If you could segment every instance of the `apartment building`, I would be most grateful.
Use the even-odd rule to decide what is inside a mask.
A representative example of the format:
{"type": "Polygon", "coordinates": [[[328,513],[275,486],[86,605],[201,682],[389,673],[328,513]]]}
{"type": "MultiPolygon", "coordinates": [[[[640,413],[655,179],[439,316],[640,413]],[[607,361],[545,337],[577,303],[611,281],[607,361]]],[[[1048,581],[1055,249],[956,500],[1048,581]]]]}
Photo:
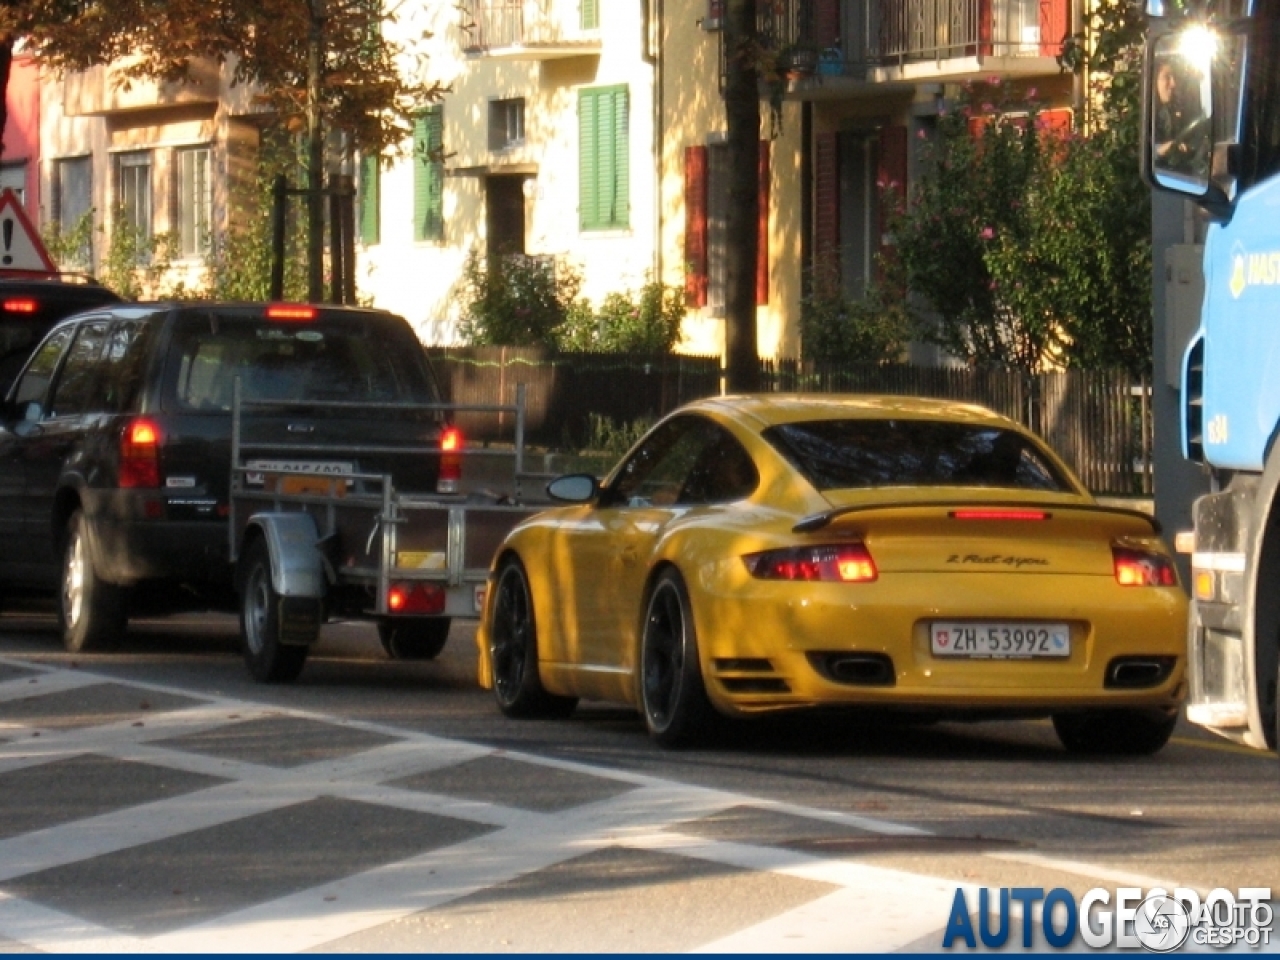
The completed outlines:
{"type": "MultiPolygon", "coordinates": [[[[559,257],[582,271],[585,295],[595,300],[655,278],[686,288],[689,307],[682,350],[713,354],[723,349],[726,176],[723,0],[462,0],[404,4],[383,33],[409,46],[405,67],[449,86],[441,102],[422,105],[410,140],[384,155],[354,158],[358,197],[357,285],[362,297],[408,317],[428,344],[456,340],[465,259],[513,253],[559,257]]],[[[893,241],[885,229],[883,190],[906,191],[941,110],[955,101],[962,83],[997,76],[1025,92],[1033,87],[1055,123],[1067,123],[1077,91],[1054,57],[1080,17],[1071,0],[771,0],[760,24],[775,66],[761,92],[764,105],[760,139],[760,258],[757,277],[759,352],[767,357],[798,355],[800,300],[815,267],[835,273],[847,295],[860,296],[875,275],[877,254],[893,241]]],[[[261,124],[248,89],[230,86],[223,71],[210,66],[190,84],[117,86],[110,67],[45,82],[40,107],[39,176],[29,177],[43,216],[70,228],[92,207],[106,221],[176,236],[180,263],[196,278],[210,241],[229,222],[231,185],[252,174],[261,124]]],[[[102,254],[100,239],[83,266],[102,254]]]]}
{"type": "Polygon", "coordinates": [[[558,257],[583,272],[585,295],[597,301],[609,292],[637,288],[655,274],[657,229],[653,42],[646,4],[608,0],[463,0],[456,4],[421,4],[384,28],[406,38],[430,34],[421,46],[432,78],[450,86],[442,101],[425,109],[415,125],[414,140],[393,157],[363,158],[359,165],[360,220],[359,288],[379,305],[408,316],[428,343],[448,342],[455,337],[464,262],[471,252],[483,257],[514,253],[558,257]]]}
{"type": "Polygon", "coordinates": [[[169,281],[199,282],[212,238],[227,228],[232,190],[237,183],[252,182],[263,116],[254,105],[251,89],[230,83],[230,71],[211,62],[195,66],[191,82],[179,84],[141,82],[119,83],[119,63],[61,77],[46,75],[42,81],[40,116],[41,160],[39,174],[40,219],[70,233],[88,217],[93,225],[85,248],[65,266],[93,272],[101,266],[109,237],[123,228],[134,231],[143,244],[161,233],[173,237],[172,257],[176,273],[169,281]]]}
{"type": "MultiPolygon", "coordinates": [[[[761,88],[767,103],[761,137],[762,262],[757,283],[759,351],[764,356],[798,356],[800,298],[815,269],[834,272],[847,295],[859,298],[875,275],[877,255],[893,242],[885,229],[884,190],[903,195],[914,178],[940,111],[955,103],[963,83],[999,77],[1020,93],[1034,91],[1051,123],[1069,124],[1074,84],[1055,59],[1072,24],[1071,0],[776,0],[761,21],[766,47],[776,52],[774,77],[761,88]]],[[[703,343],[716,345],[722,329],[724,235],[724,111],[719,95],[724,67],[723,0],[663,0],[658,96],[662,109],[662,258],[665,276],[674,283],[682,266],[691,269],[689,330],[703,343]]],[[[934,359],[921,347],[919,359],[934,359]]]]}

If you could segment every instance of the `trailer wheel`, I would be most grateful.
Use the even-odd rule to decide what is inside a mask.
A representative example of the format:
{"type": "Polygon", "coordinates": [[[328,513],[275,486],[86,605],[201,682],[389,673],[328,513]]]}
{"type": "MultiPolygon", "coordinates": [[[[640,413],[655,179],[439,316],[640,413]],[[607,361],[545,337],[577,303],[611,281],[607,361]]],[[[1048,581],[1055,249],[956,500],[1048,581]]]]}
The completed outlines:
{"type": "Polygon", "coordinates": [[[430,660],[436,658],[445,647],[451,626],[451,617],[425,617],[421,618],[387,620],[378,623],[378,633],[383,648],[393,660],[430,660]]]}
{"type": "Polygon", "coordinates": [[[505,561],[498,575],[488,624],[489,652],[493,674],[493,688],[499,708],[506,716],[528,718],[540,717],[557,718],[569,716],[577,706],[577,698],[554,695],[543,689],[538,670],[537,633],[531,594],[525,569],[518,559],[513,557],[505,561]]]}
{"type": "Polygon", "coordinates": [[[95,573],[85,533],[85,517],[79,509],[69,517],[64,539],[61,583],[59,593],[58,611],[64,646],[70,652],[77,653],[98,649],[119,641],[127,626],[127,594],[124,588],[104,581],[95,573]]]}
{"type": "Polygon", "coordinates": [[[281,597],[272,583],[269,550],[265,539],[259,538],[246,550],[241,584],[240,609],[241,645],[246,664],[254,679],[263,683],[286,683],[294,681],[301,672],[309,651],[307,645],[281,644],[279,638],[281,597]]]}
{"type": "Polygon", "coordinates": [[[1154,708],[1104,709],[1054,714],[1052,719],[1055,730],[1060,740],[1069,753],[1087,755],[1136,756],[1154,754],[1164,747],[1172,733],[1177,721],[1177,711],[1154,708]]]}

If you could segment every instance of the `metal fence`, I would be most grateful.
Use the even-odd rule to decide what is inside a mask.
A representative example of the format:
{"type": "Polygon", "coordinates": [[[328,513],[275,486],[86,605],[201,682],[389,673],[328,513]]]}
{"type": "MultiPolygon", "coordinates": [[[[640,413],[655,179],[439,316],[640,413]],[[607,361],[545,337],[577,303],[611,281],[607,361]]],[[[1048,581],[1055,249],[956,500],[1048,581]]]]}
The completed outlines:
{"type": "MultiPolygon", "coordinates": [[[[1046,439],[1095,493],[1140,497],[1152,492],[1151,456],[1152,417],[1148,385],[1120,372],[1063,371],[1028,378],[1015,371],[989,371],[902,365],[853,367],[767,359],[761,361],[761,390],[768,392],[876,393],[933,397],[978,403],[1024,424],[1046,439]]],[[[460,403],[514,403],[516,384],[526,384],[527,443],[563,450],[580,450],[591,434],[593,416],[621,425],[654,420],[687,401],[720,393],[721,371],[718,357],[554,352],[540,348],[490,347],[449,347],[428,350],[447,399],[460,403]]],[[[463,414],[459,425],[475,440],[494,442],[511,439],[512,425],[477,416],[472,423],[463,414]]]]}

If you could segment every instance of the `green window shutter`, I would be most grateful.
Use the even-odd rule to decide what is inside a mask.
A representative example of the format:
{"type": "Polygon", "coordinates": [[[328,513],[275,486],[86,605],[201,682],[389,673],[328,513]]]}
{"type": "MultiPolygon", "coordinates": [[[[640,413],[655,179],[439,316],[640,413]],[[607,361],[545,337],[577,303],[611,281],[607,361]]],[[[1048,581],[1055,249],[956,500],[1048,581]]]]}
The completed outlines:
{"type": "Polygon", "coordinates": [[[581,29],[585,30],[594,30],[599,28],[599,0],[580,0],[581,29]]]}
{"type": "Polygon", "coordinates": [[[597,171],[596,116],[599,98],[597,90],[583,90],[579,96],[580,157],[580,228],[584,230],[597,229],[597,171]]]}
{"type": "Polygon", "coordinates": [[[439,158],[443,143],[443,115],[441,107],[432,107],[415,118],[413,136],[414,180],[414,240],[443,240],[444,225],[443,217],[444,165],[439,158]]]}
{"type": "Polygon", "coordinates": [[[366,155],[361,157],[359,191],[359,227],[361,242],[367,246],[378,244],[380,239],[379,201],[380,173],[379,158],[375,155],[366,155]]]}
{"type": "Polygon", "coordinates": [[[629,228],[629,100],[627,87],[622,87],[612,94],[612,135],[613,169],[610,218],[614,228],[629,228]]]}
{"type": "Polygon", "coordinates": [[[617,229],[629,227],[629,111],[628,90],[626,86],[580,90],[579,99],[580,150],[580,225],[583,230],[617,229]]]}

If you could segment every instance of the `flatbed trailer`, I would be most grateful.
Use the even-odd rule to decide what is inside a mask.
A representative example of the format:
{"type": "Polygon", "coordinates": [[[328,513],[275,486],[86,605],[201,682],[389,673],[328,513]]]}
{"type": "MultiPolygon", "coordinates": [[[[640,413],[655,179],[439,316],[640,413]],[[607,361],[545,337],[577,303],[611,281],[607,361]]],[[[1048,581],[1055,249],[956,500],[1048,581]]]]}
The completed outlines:
{"type": "Polygon", "coordinates": [[[413,411],[487,413],[514,416],[514,451],[457,450],[457,457],[513,456],[511,491],[447,494],[399,489],[393,472],[367,473],[352,467],[365,455],[396,458],[439,454],[439,450],[415,446],[258,442],[245,438],[246,417],[280,404],[243,400],[238,387],[234,397],[229,514],[230,557],[235,565],[243,650],[251,673],[262,682],[288,682],[297,678],[323,623],[338,616],[377,622],[381,642],[391,657],[428,660],[443,650],[452,620],[477,618],[483,608],[490,560],[509,528],[543,507],[526,501],[524,488],[543,477],[524,471],[525,388],[519,386],[515,405],[316,403],[307,406],[321,416],[326,410],[399,413],[413,411]]]}

